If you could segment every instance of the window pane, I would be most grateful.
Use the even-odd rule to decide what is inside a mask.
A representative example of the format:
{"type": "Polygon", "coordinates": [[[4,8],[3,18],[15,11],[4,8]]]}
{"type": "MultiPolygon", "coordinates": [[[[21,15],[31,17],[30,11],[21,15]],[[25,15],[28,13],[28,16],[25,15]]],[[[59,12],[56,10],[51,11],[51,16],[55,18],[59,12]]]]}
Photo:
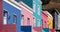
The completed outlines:
{"type": "Polygon", "coordinates": [[[13,15],[13,23],[16,24],[16,22],[17,18],[16,20],[17,16],[15,15],[13,15]]]}
{"type": "Polygon", "coordinates": [[[7,11],[4,11],[3,14],[4,18],[3,16],[3,24],[7,24],[7,11]]]}
{"type": "Polygon", "coordinates": [[[38,20],[38,27],[40,27],[40,20],[38,20]]]}
{"type": "Polygon", "coordinates": [[[40,15],[40,6],[38,6],[38,15],[40,15]]]}
{"type": "Polygon", "coordinates": [[[34,19],[33,17],[34,21],[33,25],[36,26],[35,17],[34,19]]]}
{"type": "Polygon", "coordinates": [[[35,12],[36,6],[35,1],[33,4],[34,13],[35,12]]]}
{"type": "Polygon", "coordinates": [[[24,25],[24,15],[22,15],[21,18],[21,25],[24,25]]]}
{"type": "Polygon", "coordinates": [[[27,18],[27,25],[30,25],[30,18],[27,18]]]}

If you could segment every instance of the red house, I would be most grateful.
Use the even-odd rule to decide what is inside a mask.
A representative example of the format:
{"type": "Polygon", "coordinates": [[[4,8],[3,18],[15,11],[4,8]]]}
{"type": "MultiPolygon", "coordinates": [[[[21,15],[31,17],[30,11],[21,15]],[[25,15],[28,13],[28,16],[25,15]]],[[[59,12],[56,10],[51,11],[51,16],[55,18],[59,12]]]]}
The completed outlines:
{"type": "Polygon", "coordinates": [[[1,32],[2,28],[2,0],[0,0],[0,32],[1,32]]]}
{"type": "Polygon", "coordinates": [[[48,18],[47,14],[43,11],[42,12],[42,28],[48,28],[48,18]]]}

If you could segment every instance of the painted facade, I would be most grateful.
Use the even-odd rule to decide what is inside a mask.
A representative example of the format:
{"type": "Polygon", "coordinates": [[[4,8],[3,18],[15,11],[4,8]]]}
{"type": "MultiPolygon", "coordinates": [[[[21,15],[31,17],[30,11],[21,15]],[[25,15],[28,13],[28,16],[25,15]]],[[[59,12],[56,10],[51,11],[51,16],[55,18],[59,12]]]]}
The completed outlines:
{"type": "Polygon", "coordinates": [[[49,29],[49,32],[56,32],[56,30],[54,29],[49,29]]]}
{"type": "MultiPolygon", "coordinates": [[[[22,7],[21,9],[21,14],[22,16],[21,17],[23,18],[21,19],[21,24],[22,26],[33,26],[33,15],[32,14],[34,13],[32,11],[31,9],[30,10],[27,10],[25,9],[27,7],[25,6],[25,8],[22,7]],[[31,12],[28,11],[31,11],[31,12]],[[32,12],[32,13],[31,13],[32,12]]],[[[20,1],[19,3],[21,4],[24,5],[24,4],[27,5],[24,3],[20,1]]]]}
{"type": "Polygon", "coordinates": [[[27,31],[30,32],[32,27],[32,22],[33,22],[33,15],[32,15],[32,9],[28,6],[24,2],[20,1],[20,2],[16,2],[15,0],[11,0],[11,2],[17,4],[18,7],[21,8],[21,30],[22,32],[27,32],[27,31]],[[28,28],[26,28],[27,26],[28,28]],[[29,16],[26,16],[29,15],[29,16]],[[26,20],[26,21],[25,21],[26,20]],[[28,21],[29,21],[29,22],[28,21]],[[24,23],[25,22],[25,23],[24,23]]]}
{"type": "Polygon", "coordinates": [[[22,13],[22,18],[23,18],[21,22],[22,22],[21,25],[24,26],[32,26],[33,22],[33,15],[29,12],[23,8],[22,7],[21,15],[22,13]]]}
{"type": "Polygon", "coordinates": [[[41,21],[41,16],[42,18],[41,14],[42,15],[41,11],[42,13],[42,2],[38,0],[36,1],[37,0],[33,0],[33,10],[34,22],[35,22],[34,25],[35,27],[42,26],[41,22],[42,23],[41,21]],[[36,2],[37,2],[37,3],[36,4],[36,2]],[[41,23],[38,23],[39,22],[41,23]]]}
{"type": "Polygon", "coordinates": [[[48,28],[48,15],[44,12],[46,11],[42,11],[42,28],[48,28]]]}
{"type": "Polygon", "coordinates": [[[58,19],[58,30],[60,30],[60,14],[59,12],[58,19]]]}
{"type": "Polygon", "coordinates": [[[0,31],[2,31],[2,0],[0,0],[0,31]]]}
{"type": "Polygon", "coordinates": [[[38,30],[42,31],[39,29],[41,29],[42,25],[41,16],[42,18],[42,4],[41,0],[33,0],[33,14],[34,20],[32,32],[40,32],[38,30]],[[34,27],[35,27],[35,28],[34,29],[34,27]],[[41,28],[38,28],[39,27],[41,28]]]}
{"type": "Polygon", "coordinates": [[[28,0],[23,0],[19,1],[21,0],[16,0],[18,4],[19,3],[21,6],[22,4],[21,9],[21,31],[27,32],[31,32],[31,29],[33,25],[33,17],[32,13],[33,15],[32,8],[32,4],[30,7],[30,4],[31,4],[33,3],[29,1],[33,1],[32,0],[26,1],[28,0]],[[30,3],[29,5],[28,3],[29,3],[30,3]]]}
{"type": "Polygon", "coordinates": [[[60,12],[56,11],[56,9],[51,9],[47,11],[53,16],[53,29],[57,30],[58,18],[59,13],[60,12]]]}
{"type": "Polygon", "coordinates": [[[49,32],[49,28],[42,28],[42,32],[49,32]]]}
{"type": "Polygon", "coordinates": [[[20,28],[21,23],[20,25],[21,19],[21,12],[18,6],[14,5],[14,4],[7,0],[3,0],[3,23],[4,27],[3,25],[4,32],[9,32],[7,31],[14,32],[20,32],[21,31],[20,28]]]}
{"type": "Polygon", "coordinates": [[[60,14],[59,12],[57,24],[56,32],[60,32],[60,14]]]}
{"type": "Polygon", "coordinates": [[[49,29],[53,29],[53,18],[51,14],[47,11],[44,12],[47,14],[48,18],[48,27],[49,29]]]}
{"type": "Polygon", "coordinates": [[[49,32],[48,23],[48,16],[45,11],[42,11],[42,32],[49,32]]]}
{"type": "MultiPolygon", "coordinates": [[[[22,8],[21,7],[22,12],[21,10],[22,17],[21,21],[22,19],[21,23],[21,27],[22,25],[24,29],[25,26],[25,31],[28,32],[26,31],[31,32],[31,29],[33,25],[33,16],[31,12],[28,12],[31,10],[27,11],[26,9],[22,8]],[[30,27],[28,28],[26,30],[26,27],[30,27]]],[[[24,4],[22,2],[19,3],[24,4]]]]}
{"type": "Polygon", "coordinates": [[[52,18],[48,17],[48,19],[49,27],[48,25],[49,29],[52,29],[53,28],[53,24],[52,20],[53,22],[52,18]]]}

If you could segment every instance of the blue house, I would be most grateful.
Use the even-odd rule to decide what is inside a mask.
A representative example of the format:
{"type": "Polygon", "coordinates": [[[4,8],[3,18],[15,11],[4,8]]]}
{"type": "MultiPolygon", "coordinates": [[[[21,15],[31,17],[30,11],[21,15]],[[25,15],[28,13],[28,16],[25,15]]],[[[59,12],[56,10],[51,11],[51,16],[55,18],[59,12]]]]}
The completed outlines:
{"type": "Polygon", "coordinates": [[[11,24],[11,25],[14,24],[16,25],[16,32],[20,32],[21,31],[20,28],[20,23],[21,19],[20,21],[21,17],[21,12],[19,8],[15,8],[18,6],[16,6],[10,2],[6,0],[3,0],[3,11],[2,9],[3,13],[3,23],[4,25],[11,24]]]}

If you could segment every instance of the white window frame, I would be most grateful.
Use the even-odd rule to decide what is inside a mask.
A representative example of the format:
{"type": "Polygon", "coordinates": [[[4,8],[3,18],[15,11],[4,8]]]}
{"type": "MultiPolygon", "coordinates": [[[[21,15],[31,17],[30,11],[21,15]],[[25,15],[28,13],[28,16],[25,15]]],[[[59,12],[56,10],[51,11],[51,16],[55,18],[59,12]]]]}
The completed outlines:
{"type": "Polygon", "coordinates": [[[6,10],[3,12],[3,24],[7,24],[7,19],[8,13],[6,10]],[[7,14],[7,15],[5,14],[6,12],[7,14]],[[4,14],[4,12],[5,12],[5,13],[4,14]]]}
{"type": "Polygon", "coordinates": [[[15,13],[13,16],[13,24],[16,24],[17,19],[17,15],[15,13]],[[15,20],[14,18],[15,16],[15,20]]]}
{"type": "Polygon", "coordinates": [[[36,9],[36,4],[37,3],[33,2],[33,10],[35,13],[36,9]]]}
{"type": "Polygon", "coordinates": [[[40,15],[40,6],[38,4],[38,15],[40,15]]]}
{"type": "Polygon", "coordinates": [[[38,27],[40,27],[40,20],[38,20],[38,27]]]}
{"type": "Polygon", "coordinates": [[[30,18],[27,18],[27,25],[30,25],[30,18]]]}
{"type": "Polygon", "coordinates": [[[24,15],[22,15],[21,18],[21,25],[24,25],[24,15]]]}
{"type": "Polygon", "coordinates": [[[35,28],[36,24],[35,17],[33,15],[33,25],[35,28]]]}

